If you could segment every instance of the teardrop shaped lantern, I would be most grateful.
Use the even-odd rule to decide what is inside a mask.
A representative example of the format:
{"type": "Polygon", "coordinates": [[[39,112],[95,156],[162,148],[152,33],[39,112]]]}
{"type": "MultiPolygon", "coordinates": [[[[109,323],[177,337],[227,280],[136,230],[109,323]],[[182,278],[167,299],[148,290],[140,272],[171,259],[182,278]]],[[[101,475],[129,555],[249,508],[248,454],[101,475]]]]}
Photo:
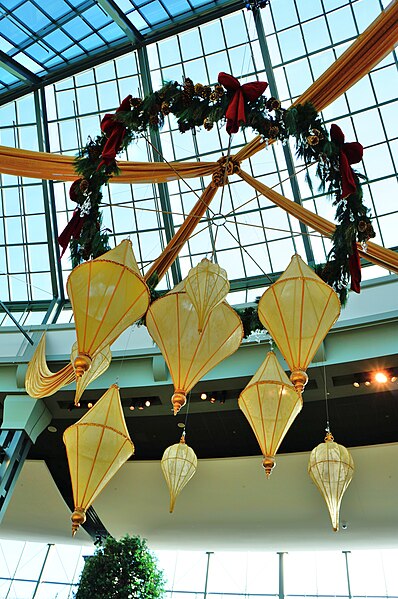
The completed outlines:
{"type": "Polygon", "coordinates": [[[230,287],[226,271],[218,265],[204,258],[199,264],[190,270],[185,281],[185,289],[198,315],[198,331],[201,332],[205,322],[211,310],[221,303],[228,294],[230,287]]]}
{"type": "Polygon", "coordinates": [[[148,288],[139,272],[129,240],[123,240],[117,247],[95,259],[84,263],[74,268],[68,278],[67,285],[67,290],[72,306],[76,329],[78,352],[74,365],[77,379],[90,368],[94,355],[105,347],[110,346],[123,331],[141,317],[146,311],[149,304],[150,296],[148,288]]]}
{"type": "Polygon", "coordinates": [[[197,464],[197,458],[195,452],[186,444],[184,435],[182,435],[179,443],[173,445],[167,448],[164,453],[161,462],[161,467],[170,492],[170,513],[173,512],[176,500],[179,494],[196,472],[197,464]]]}
{"type": "Polygon", "coordinates": [[[334,290],[317,276],[313,270],[306,265],[299,255],[295,254],[287,268],[277,281],[267,289],[259,301],[258,310],[259,319],[271,335],[289,366],[291,373],[290,379],[298,392],[302,393],[308,377],[305,371],[326,335],[338,318],[340,313],[340,301],[334,290]]]}
{"type": "Polygon", "coordinates": [[[128,432],[120,400],[119,389],[117,385],[112,385],[87,413],[77,422],[65,430],[63,437],[66,449],[71,479],[75,509],[72,515],[72,536],[76,533],[80,525],[85,522],[87,509],[119,469],[134,452],[134,447],[128,432]]]}
{"type": "Polygon", "coordinates": [[[170,372],[174,385],[175,391],[171,399],[175,416],[186,401],[186,395],[203,376],[219,363],[237,350],[243,338],[243,327],[239,316],[227,303],[223,302],[212,310],[204,324],[202,332],[198,332],[198,321],[195,309],[187,293],[180,291],[176,292],[172,291],[152,303],[146,315],[146,326],[152,338],[161,350],[170,372]]]}
{"type": "MultiPolygon", "coordinates": [[[[76,407],[79,403],[80,399],[88,385],[93,381],[104,373],[109,367],[112,357],[110,347],[108,346],[99,351],[94,356],[90,369],[81,376],[76,379],[76,389],[74,401],[76,407]]],[[[72,365],[73,364],[78,354],[77,342],[72,345],[71,358],[72,365]]]]}
{"type": "Polygon", "coordinates": [[[312,450],[308,466],[308,471],[311,478],[318,488],[324,498],[328,508],[332,524],[333,530],[338,532],[339,528],[339,514],[342,498],[353,476],[354,470],[354,463],[350,452],[343,446],[335,442],[332,435],[329,431],[325,438],[325,442],[320,444],[312,450]]]}
{"type": "Polygon", "coordinates": [[[270,351],[262,364],[238,398],[238,405],[246,417],[256,437],[264,456],[263,465],[268,479],[275,464],[275,455],[281,443],[292,423],[302,408],[302,399],[293,386],[278,361],[274,352],[270,351]]]}

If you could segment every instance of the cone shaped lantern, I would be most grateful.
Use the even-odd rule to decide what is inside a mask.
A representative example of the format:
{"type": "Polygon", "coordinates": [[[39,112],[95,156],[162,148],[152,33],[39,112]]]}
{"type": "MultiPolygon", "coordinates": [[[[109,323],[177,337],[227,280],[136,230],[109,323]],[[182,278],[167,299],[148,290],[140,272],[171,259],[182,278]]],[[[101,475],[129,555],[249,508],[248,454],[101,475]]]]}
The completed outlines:
{"type": "Polygon", "coordinates": [[[66,448],[72,486],[75,509],[72,515],[72,535],[76,533],[80,524],[84,523],[86,511],[95,499],[119,469],[134,452],[134,446],[129,436],[121,405],[118,385],[112,385],[92,408],[76,423],[65,430],[63,437],[66,448]]]}
{"type": "MultiPolygon", "coordinates": [[[[80,399],[88,385],[94,380],[103,374],[109,367],[112,357],[109,346],[107,346],[95,354],[91,365],[90,369],[81,376],[76,379],[76,389],[74,403],[77,407],[79,403],[80,399]]],[[[76,343],[72,346],[71,359],[72,364],[73,364],[78,354],[77,344],[76,343]]]]}
{"type": "Polygon", "coordinates": [[[187,293],[179,291],[169,293],[152,303],[146,315],[146,325],[151,336],[160,349],[168,366],[174,385],[175,391],[172,400],[175,415],[186,402],[186,395],[201,378],[215,366],[237,350],[243,337],[243,327],[240,319],[236,312],[225,302],[217,306],[212,310],[205,323],[202,332],[198,333],[198,318],[194,307],[187,293]]]}
{"type": "Polygon", "coordinates": [[[130,240],[124,240],[114,249],[93,260],[83,263],[72,270],[67,282],[67,290],[72,306],[76,329],[78,352],[74,365],[77,379],[90,368],[92,360],[95,354],[111,344],[126,328],[132,324],[144,314],[149,304],[149,289],[140,274],[134,257],[130,240]]]}
{"type": "Polygon", "coordinates": [[[275,283],[268,288],[259,301],[258,310],[259,319],[273,338],[291,370],[290,378],[297,391],[301,393],[308,380],[308,376],[305,371],[326,335],[339,316],[340,312],[340,303],[337,295],[334,290],[317,276],[314,271],[305,264],[301,258],[296,253],[292,258],[288,267],[275,283]]]}
{"type": "Polygon", "coordinates": [[[275,455],[283,439],[295,418],[302,408],[302,399],[293,386],[279,363],[275,354],[271,351],[267,355],[265,360],[238,398],[238,403],[253,430],[264,456],[263,465],[268,479],[275,464],[275,455]]]}
{"type": "Polygon", "coordinates": [[[199,264],[190,270],[185,281],[185,289],[198,315],[198,331],[201,332],[205,322],[213,308],[220,304],[228,294],[230,287],[226,271],[218,265],[213,263],[205,257],[199,264]]]}
{"type": "Polygon", "coordinates": [[[184,434],[181,436],[180,442],[169,447],[164,452],[161,462],[161,467],[170,492],[170,513],[173,512],[176,500],[179,494],[196,472],[197,464],[197,458],[195,452],[185,442],[184,434]]]}
{"type": "Polygon", "coordinates": [[[312,450],[308,467],[309,474],[324,498],[328,508],[332,524],[333,530],[338,532],[339,528],[339,514],[342,498],[353,476],[354,470],[354,463],[351,455],[345,447],[336,443],[331,433],[329,431],[325,438],[325,442],[320,444],[312,450]]]}

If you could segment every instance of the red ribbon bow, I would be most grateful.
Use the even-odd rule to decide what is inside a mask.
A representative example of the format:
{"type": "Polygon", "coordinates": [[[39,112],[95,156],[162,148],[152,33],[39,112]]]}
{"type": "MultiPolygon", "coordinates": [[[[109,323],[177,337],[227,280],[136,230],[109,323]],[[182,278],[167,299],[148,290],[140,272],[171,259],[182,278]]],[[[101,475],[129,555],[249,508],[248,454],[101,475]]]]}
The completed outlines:
{"type": "Polygon", "coordinates": [[[78,207],[74,212],[72,217],[58,238],[58,242],[62,249],[61,258],[62,258],[67,248],[71,238],[76,239],[80,238],[80,234],[87,217],[85,214],[82,218],[80,215],[80,210],[78,207]]]}
{"type": "Polygon", "coordinates": [[[351,281],[351,287],[350,285],[351,290],[357,293],[360,293],[361,273],[361,269],[360,258],[356,241],[352,241],[352,252],[349,258],[349,266],[351,281]]]}
{"type": "Polygon", "coordinates": [[[358,142],[344,143],[345,136],[339,126],[333,123],[330,130],[331,140],[340,148],[340,172],[342,180],[342,197],[344,198],[356,192],[356,186],[353,171],[350,165],[355,164],[361,161],[363,156],[363,146],[358,142]]]}
{"type": "Polygon", "coordinates": [[[231,75],[221,71],[218,76],[218,82],[222,85],[229,91],[234,91],[234,94],[229,104],[226,112],[227,124],[226,129],[229,135],[238,132],[239,128],[241,122],[246,123],[245,106],[245,101],[253,102],[260,97],[267,87],[269,83],[257,81],[241,85],[237,79],[231,75]]]}
{"type": "MultiPolygon", "coordinates": [[[[104,146],[101,157],[102,159],[97,169],[98,170],[104,165],[109,166],[115,159],[117,153],[120,149],[122,142],[126,132],[126,128],[124,124],[115,120],[113,114],[105,114],[101,122],[101,129],[107,136],[107,140],[104,146]]],[[[133,96],[129,95],[122,102],[116,112],[125,112],[131,110],[130,100],[133,96]]]]}

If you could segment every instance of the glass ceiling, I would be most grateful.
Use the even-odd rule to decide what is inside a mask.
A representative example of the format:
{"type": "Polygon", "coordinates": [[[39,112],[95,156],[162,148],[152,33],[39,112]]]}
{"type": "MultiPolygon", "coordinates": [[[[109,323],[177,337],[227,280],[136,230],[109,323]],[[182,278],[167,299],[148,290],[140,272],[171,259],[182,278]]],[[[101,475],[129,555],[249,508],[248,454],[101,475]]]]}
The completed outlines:
{"type": "Polygon", "coordinates": [[[231,0],[116,0],[25,0],[1,0],[0,5],[0,104],[2,95],[10,98],[10,93],[18,94],[25,93],[30,86],[40,84],[43,79],[59,78],[66,68],[82,70],[85,61],[112,49],[122,51],[128,47],[145,43],[162,28],[167,27],[168,31],[176,24],[197,17],[204,9],[211,12],[226,4],[231,4],[231,0]]]}
{"type": "MultiPolygon", "coordinates": [[[[145,95],[149,80],[154,90],[164,81],[189,77],[196,83],[215,84],[219,70],[229,72],[245,82],[255,79],[269,81],[274,77],[275,94],[287,108],[341,54],[374,19],[386,3],[379,0],[272,0],[271,5],[260,12],[262,28],[254,22],[253,13],[243,9],[205,22],[119,56],[105,59],[95,66],[47,85],[40,99],[35,91],[0,107],[0,141],[1,145],[75,155],[89,137],[99,134],[102,115],[115,110],[126,95],[145,95]]],[[[210,210],[181,252],[174,269],[161,284],[171,287],[204,257],[214,255],[221,266],[227,270],[234,293],[230,300],[234,304],[254,300],[276,275],[286,267],[293,252],[299,252],[307,262],[324,263],[331,242],[303,226],[234,176],[227,187],[217,193],[210,210]]],[[[40,181],[2,175],[0,193],[0,299],[8,303],[22,324],[40,323],[52,298],[63,299],[65,281],[71,266],[67,254],[59,261],[54,229],[63,230],[76,205],[69,199],[69,183],[40,181]],[[26,305],[37,307],[38,313],[26,311],[26,305]]],[[[334,121],[342,127],[348,141],[360,141],[364,147],[364,159],[357,169],[368,177],[363,186],[365,203],[371,209],[377,244],[397,249],[398,211],[396,200],[398,189],[398,65],[395,51],[322,113],[327,127],[334,121]]],[[[193,206],[209,180],[193,179],[160,185],[112,184],[105,188],[103,202],[104,224],[111,232],[111,245],[130,236],[138,264],[144,272],[160,253],[193,206]]],[[[279,143],[259,153],[242,165],[247,172],[287,197],[333,222],[335,212],[330,198],[316,190],[308,188],[302,163],[295,158],[294,149],[279,143]]],[[[229,139],[224,127],[181,134],[174,119],[168,117],[156,140],[152,139],[164,160],[216,160],[228,150],[229,139]]],[[[56,11],[68,4],[68,14],[45,27],[72,32],[68,22],[102,3],[56,0],[56,11]]],[[[150,4],[165,5],[176,16],[183,2],[152,2],[123,0],[117,3],[125,11],[148,16],[150,4]]],[[[154,161],[154,150],[144,137],[131,145],[121,160],[154,161]]],[[[253,137],[250,131],[232,136],[232,154],[253,137]]],[[[390,274],[377,266],[363,269],[364,279],[390,274]]],[[[28,4],[39,10],[38,1],[6,3],[25,10],[28,4]]],[[[67,322],[71,314],[57,312],[58,322],[67,322]]],[[[26,53],[33,39],[24,30],[26,53]]],[[[190,1],[189,10],[197,9],[199,3],[190,1]]],[[[94,19],[87,19],[87,27],[94,27],[94,19]]],[[[4,314],[2,324],[12,324],[4,314]]],[[[13,9],[13,19],[22,14],[13,9]]],[[[102,28],[110,24],[104,19],[102,28]]]]}

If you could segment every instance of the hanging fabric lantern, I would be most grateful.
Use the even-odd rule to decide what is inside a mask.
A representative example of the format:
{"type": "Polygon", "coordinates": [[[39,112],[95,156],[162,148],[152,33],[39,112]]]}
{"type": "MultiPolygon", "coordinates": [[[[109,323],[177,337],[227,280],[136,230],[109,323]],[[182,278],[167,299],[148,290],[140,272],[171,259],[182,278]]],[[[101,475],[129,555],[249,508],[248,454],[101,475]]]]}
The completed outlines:
{"type": "Polygon", "coordinates": [[[343,446],[335,442],[332,435],[328,430],[325,441],[312,450],[308,466],[308,471],[311,478],[318,488],[324,498],[328,508],[331,519],[333,530],[338,532],[339,528],[339,514],[342,498],[353,476],[354,470],[354,463],[350,452],[343,446]]]}
{"type": "Polygon", "coordinates": [[[268,479],[275,464],[275,455],[281,443],[292,423],[302,408],[302,399],[293,386],[278,361],[274,352],[270,351],[262,364],[238,398],[238,405],[246,417],[256,437],[264,456],[263,465],[268,479]]]}
{"type": "Polygon", "coordinates": [[[124,239],[117,247],[95,259],[84,263],[73,269],[67,281],[67,290],[73,309],[76,330],[78,349],[78,354],[74,361],[76,378],[80,377],[90,368],[94,355],[105,347],[111,345],[120,334],[142,316],[148,308],[150,297],[148,288],[140,274],[133,254],[131,242],[124,239]]]}
{"type": "Polygon", "coordinates": [[[187,293],[172,291],[152,303],[146,315],[146,326],[152,338],[161,350],[170,372],[174,385],[175,391],[171,399],[175,416],[186,401],[186,395],[203,376],[219,363],[237,350],[243,338],[243,327],[239,316],[225,301],[213,309],[204,324],[202,332],[198,332],[198,321],[195,309],[187,293]]]}
{"type": "Polygon", "coordinates": [[[88,508],[110,480],[134,452],[134,447],[128,432],[121,404],[118,385],[112,385],[87,413],[76,423],[66,429],[63,436],[63,440],[65,444],[71,478],[75,509],[72,515],[72,536],[76,533],[80,525],[85,522],[85,515],[88,508]]]}
{"type": "MultiPolygon", "coordinates": [[[[74,403],[77,407],[79,403],[80,399],[88,385],[94,380],[103,374],[109,367],[112,357],[110,347],[107,346],[95,354],[90,368],[88,371],[84,372],[82,376],[76,379],[76,389],[74,403]]],[[[73,364],[78,354],[77,342],[72,345],[71,362],[73,364]]]]}
{"type": "Polygon", "coordinates": [[[196,472],[197,464],[197,458],[195,452],[186,444],[184,435],[182,435],[179,443],[173,445],[167,448],[164,453],[161,462],[161,467],[170,492],[170,513],[174,511],[175,502],[179,494],[196,472]]]}
{"type": "Polygon", "coordinates": [[[218,265],[204,258],[199,264],[190,270],[185,281],[185,289],[197,313],[198,319],[198,331],[201,332],[205,322],[212,309],[221,303],[228,294],[230,287],[226,271],[218,265]]]}
{"type": "Polygon", "coordinates": [[[338,318],[340,313],[340,301],[334,290],[317,276],[313,270],[306,265],[299,255],[295,254],[287,268],[277,281],[267,289],[259,301],[258,310],[259,319],[271,335],[289,366],[291,373],[290,379],[298,392],[302,393],[308,377],[305,371],[326,335],[338,318]]]}

